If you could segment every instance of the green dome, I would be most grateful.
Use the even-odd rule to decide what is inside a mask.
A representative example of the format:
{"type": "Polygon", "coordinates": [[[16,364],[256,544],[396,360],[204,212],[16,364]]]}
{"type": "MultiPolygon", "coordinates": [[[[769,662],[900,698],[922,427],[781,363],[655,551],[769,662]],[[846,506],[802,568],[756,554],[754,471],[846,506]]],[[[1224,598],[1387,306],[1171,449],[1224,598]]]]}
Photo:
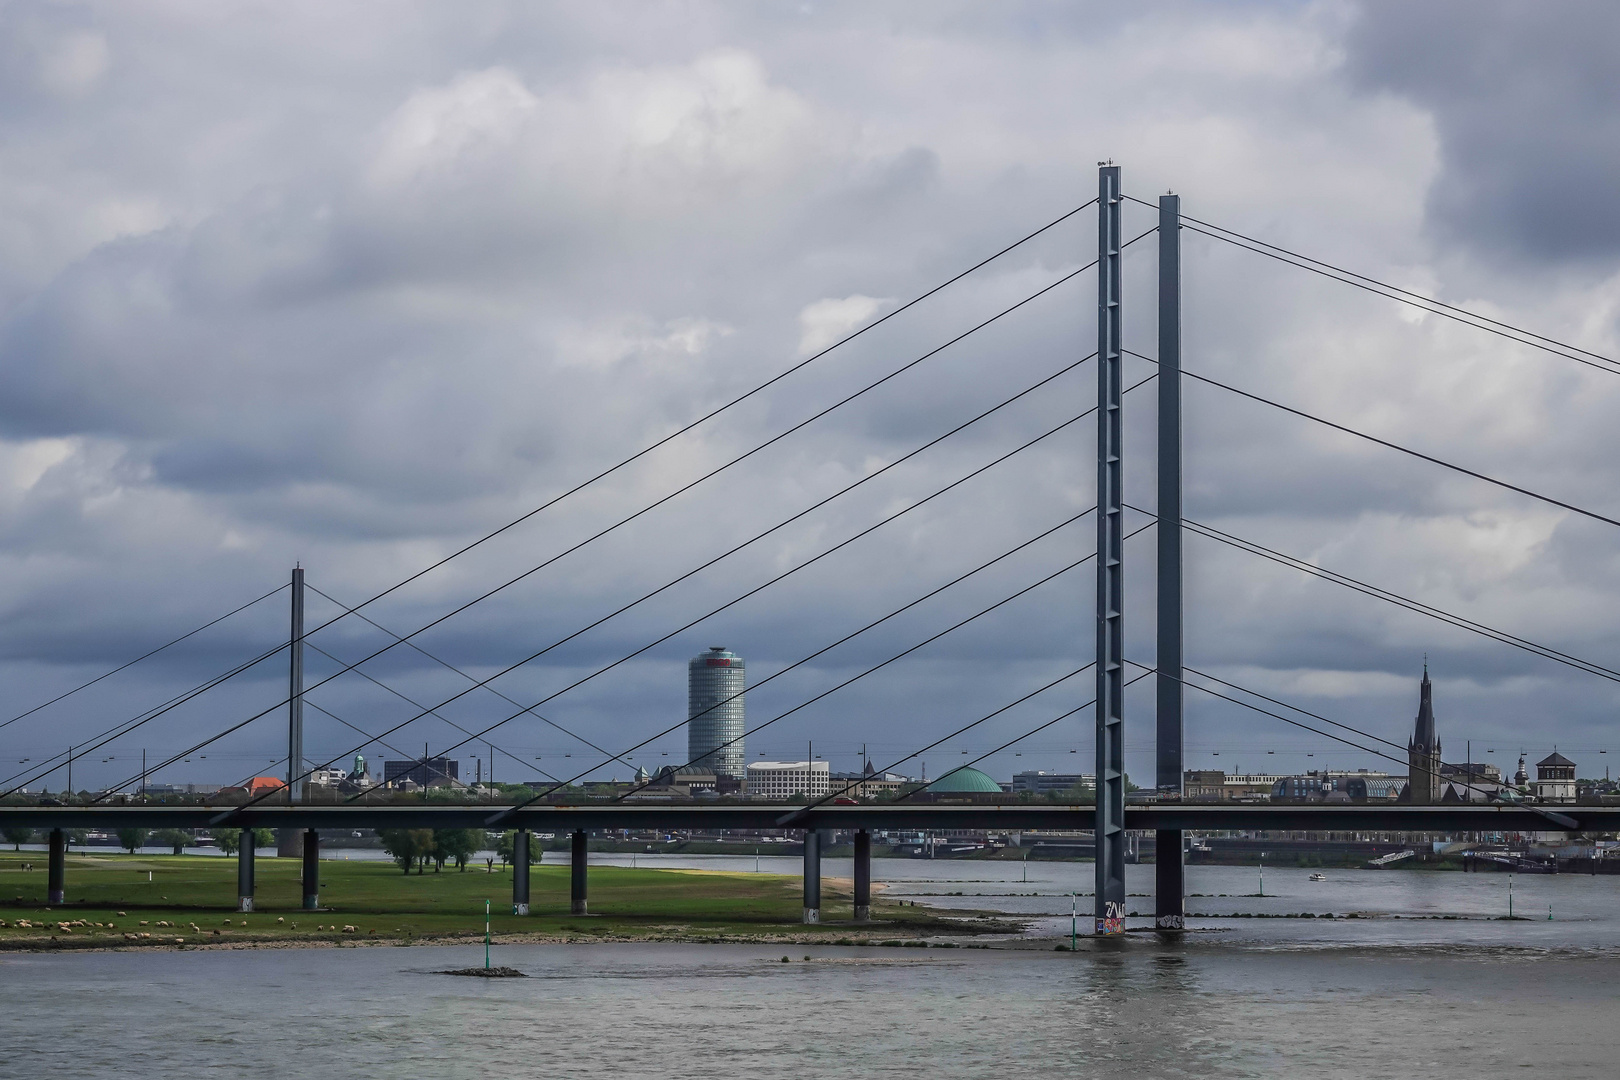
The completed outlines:
{"type": "Polygon", "coordinates": [[[938,793],[987,793],[998,794],[1002,792],[1001,786],[988,775],[972,767],[963,767],[952,771],[927,786],[926,791],[938,793]]]}

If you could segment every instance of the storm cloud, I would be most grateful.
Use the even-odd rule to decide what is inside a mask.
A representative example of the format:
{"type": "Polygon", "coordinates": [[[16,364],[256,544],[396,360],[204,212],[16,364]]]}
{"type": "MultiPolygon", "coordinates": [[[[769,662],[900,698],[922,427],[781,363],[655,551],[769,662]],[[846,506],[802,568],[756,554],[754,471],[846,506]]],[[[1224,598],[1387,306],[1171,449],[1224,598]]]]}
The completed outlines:
{"type": "MultiPolygon", "coordinates": [[[[0,659],[8,718],[278,585],[296,563],[336,601],[354,604],[533,509],[1092,197],[1097,161],[1119,161],[1130,194],[1182,193],[1186,212],[1613,356],[1617,269],[1611,12],[1572,2],[1551,18],[1512,4],[1002,5],[434,4],[8,4],[0,27],[0,659]]],[[[1599,663],[1620,646],[1615,529],[1196,384],[1187,386],[1187,516],[1599,663]]],[[[1186,366],[1354,427],[1611,516],[1620,380],[1186,233],[1186,366]]],[[[545,648],[1084,357],[1093,347],[1094,278],[1086,274],[422,635],[421,647],[480,679],[545,648]]],[[[1468,737],[1506,759],[1556,743],[1589,773],[1602,762],[1617,696],[1607,683],[1190,536],[1189,663],[1403,741],[1427,653],[1448,753],[1468,737]]],[[[546,704],[546,716],[606,747],[628,746],[683,718],[685,657],[725,643],[758,681],[1082,511],[1094,500],[1091,422],[1077,422],[877,531],[546,704]]],[[[408,633],[570,548],[1091,261],[1097,241],[1089,212],[368,609],[389,631],[408,633]]],[[[824,754],[850,768],[864,747],[880,765],[1085,663],[1091,650],[1089,563],[750,739],[750,755],[824,754]]],[[[1089,407],[1095,378],[1089,364],[501,679],[498,688],[524,704],[550,695],[938,490],[1089,407]]],[[[39,760],[277,643],[286,633],[284,594],[0,733],[6,763],[39,760]]],[[[1093,526],[1074,523],[749,695],[750,723],[766,720],[1087,554],[1093,526]]],[[[106,784],[279,701],[286,679],[275,659],[96,753],[74,777],[106,784]]],[[[1285,769],[1381,761],[1192,694],[1191,763],[1285,769]]],[[[271,714],[158,778],[226,782],[273,766],[285,739],[271,714]]],[[[934,774],[1088,700],[1091,679],[1080,676],[925,757],[934,774]]],[[[529,716],[490,736],[534,771],[584,770],[585,746],[529,716]]],[[[424,704],[451,697],[468,681],[424,654],[396,647],[365,670],[424,704]]],[[[416,710],[352,674],[310,694],[329,713],[375,732],[416,710]]],[[[1090,767],[1088,716],[990,758],[989,770],[1090,767]]],[[[1127,399],[1129,499],[1152,508],[1152,382],[1127,399]]],[[[1154,252],[1146,241],[1128,252],[1127,346],[1152,356],[1154,252]]],[[[1151,530],[1129,542],[1131,656],[1152,663],[1151,530]]],[[[388,643],[383,631],[346,619],[315,637],[314,679],[388,643]]],[[[1151,693],[1130,701],[1129,767],[1151,773],[1151,693]]],[[[362,741],[338,720],[311,713],[309,747],[324,759],[362,741]]],[[[516,710],[481,692],[446,711],[475,730],[516,710]]],[[[464,737],[431,717],[389,740],[412,753],[464,737]]],[[[679,733],[638,753],[651,766],[680,757],[679,733]]],[[[1130,206],[1128,235],[1152,228],[1151,210],[1130,206]]],[[[313,620],[339,612],[312,596],[313,620]]]]}

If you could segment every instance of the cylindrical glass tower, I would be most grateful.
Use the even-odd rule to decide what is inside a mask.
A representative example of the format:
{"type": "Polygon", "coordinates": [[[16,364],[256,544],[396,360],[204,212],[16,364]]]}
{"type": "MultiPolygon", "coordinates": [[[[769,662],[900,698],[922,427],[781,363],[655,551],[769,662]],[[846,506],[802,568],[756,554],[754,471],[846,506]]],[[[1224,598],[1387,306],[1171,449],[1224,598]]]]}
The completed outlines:
{"type": "Polygon", "coordinates": [[[688,758],[696,766],[713,769],[717,776],[726,776],[741,781],[746,777],[745,752],[742,738],[745,728],[744,710],[745,666],[743,659],[722,647],[717,646],[689,661],[688,758]]]}

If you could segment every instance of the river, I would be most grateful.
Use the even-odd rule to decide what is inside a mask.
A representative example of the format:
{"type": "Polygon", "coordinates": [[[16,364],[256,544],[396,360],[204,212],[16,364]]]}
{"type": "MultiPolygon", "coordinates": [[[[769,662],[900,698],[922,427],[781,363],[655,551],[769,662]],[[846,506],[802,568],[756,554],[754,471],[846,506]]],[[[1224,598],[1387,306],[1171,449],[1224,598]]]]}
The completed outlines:
{"type": "MultiPolygon", "coordinates": [[[[1034,936],[983,950],[816,946],[613,944],[496,947],[495,962],[520,968],[531,978],[483,982],[429,973],[483,962],[482,948],[469,946],[128,953],[11,954],[0,956],[0,1074],[35,1077],[210,1076],[455,1077],[519,1076],[978,1077],[1497,1077],[1537,1070],[1564,1077],[1620,1076],[1616,994],[1620,981],[1620,879],[1570,875],[1514,878],[1515,921],[1506,921],[1507,875],[1327,869],[1316,883],[1306,870],[1267,868],[1263,899],[1255,867],[1189,867],[1189,911],[1216,914],[1176,944],[1133,933],[1125,942],[1082,943],[1078,954],[1052,948],[1067,937],[1072,893],[1090,891],[1090,864],[1020,863],[875,860],[874,875],[890,896],[946,907],[992,908],[1033,918],[1034,936]],[[1360,919],[1230,918],[1236,913],[1361,915],[1360,919]]],[[[635,856],[636,864],[753,870],[754,858],[635,856]]],[[[1152,866],[1129,867],[1130,892],[1150,893],[1152,866]]],[[[797,872],[798,859],[762,856],[761,872],[797,872]]],[[[848,875],[848,861],[827,860],[826,873],[848,875]]],[[[595,863],[630,863],[632,856],[598,855],[595,863]]],[[[1132,896],[1133,909],[1151,911],[1151,897],[1132,896]]]]}

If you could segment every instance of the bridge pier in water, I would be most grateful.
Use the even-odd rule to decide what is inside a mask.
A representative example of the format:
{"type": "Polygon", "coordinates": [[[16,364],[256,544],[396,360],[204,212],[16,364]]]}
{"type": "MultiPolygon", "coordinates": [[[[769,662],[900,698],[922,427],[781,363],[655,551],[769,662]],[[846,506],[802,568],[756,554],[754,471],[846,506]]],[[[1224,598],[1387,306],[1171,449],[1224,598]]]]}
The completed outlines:
{"type": "Polygon", "coordinates": [[[47,906],[58,906],[65,903],[65,865],[66,837],[63,829],[58,828],[50,831],[48,839],[49,846],[48,859],[47,906]]]}
{"type": "Polygon", "coordinates": [[[853,901],[855,922],[865,922],[870,920],[871,851],[871,835],[869,830],[861,829],[854,833],[853,901]]]}
{"type": "Polygon", "coordinates": [[[514,915],[528,915],[530,910],[530,856],[531,834],[527,829],[518,829],[515,836],[513,855],[512,907],[514,915]]]}
{"type": "Polygon", "coordinates": [[[805,830],[803,841],[803,924],[816,924],[820,923],[821,891],[820,873],[821,835],[816,829],[805,830]]]}
{"type": "Polygon", "coordinates": [[[314,829],[304,831],[302,849],[302,910],[314,911],[319,908],[319,836],[314,829]]]}
{"type": "Polygon", "coordinates": [[[571,883],[570,914],[576,916],[583,916],[587,914],[587,876],[588,862],[587,833],[581,829],[572,833],[571,862],[571,883]]]}
{"type": "Polygon", "coordinates": [[[255,871],[255,838],[252,828],[243,828],[241,832],[240,845],[238,851],[238,912],[252,912],[254,903],[255,871]]]}

